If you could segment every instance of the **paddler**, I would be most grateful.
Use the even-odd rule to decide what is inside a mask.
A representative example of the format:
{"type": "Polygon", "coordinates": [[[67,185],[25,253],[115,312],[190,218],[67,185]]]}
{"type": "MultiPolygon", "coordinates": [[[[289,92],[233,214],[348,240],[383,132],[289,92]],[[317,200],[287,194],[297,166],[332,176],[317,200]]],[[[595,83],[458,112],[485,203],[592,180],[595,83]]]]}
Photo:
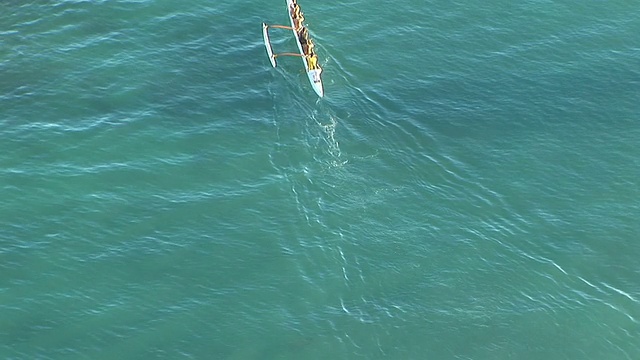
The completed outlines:
{"type": "Polygon", "coordinates": [[[305,19],[302,13],[299,13],[301,14],[297,17],[293,17],[294,23],[294,28],[296,32],[299,32],[303,26],[304,28],[303,23],[305,19]]]}
{"type": "Polygon", "coordinates": [[[292,15],[294,18],[301,17],[302,15],[301,9],[299,5],[297,3],[293,3],[292,6],[292,15]]]}
{"type": "Polygon", "coordinates": [[[292,18],[294,21],[294,27],[296,31],[300,31],[300,30],[303,26],[304,16],[301,10],[299,5],[294,1],[292,4],[291,10],[292,18]]]}
{"type": "Polygon", "coordinates": [[[317,55],[313,51],[311,54],[307,55],[308,63],[309,70],[313,70],[318,68],[317,61],[317,55]]]}
{"type": "Polygon", "coordinates": [[[303,44],[307,42],[309,37],[308,30],[307,28],[303,26],[297,33],[298,33],[298,37],[301,44],[303,44]]]}
{"type": "Polygon", "coordinates": [[[304,55],[305,54],[309,54],[313,51],[314,45],[312,41],[309,37],[307,28],[305,27],[304,26],[298,34],[299,40],[303,50],[304,55]]]}
{"type": "Polygon", "coordinates": [[[300,13],[300,7],[296,0],[293,0],[291,6],[291,13],[294,15],[299,15],[300,13]]]}
{"type": "Polygon", "coordinates": [[[302,44],[303,52],[303,53],[312,55],[311,54],[314,52],[314,45],[311,39],[308,39],[307,42],[302,44]]]}

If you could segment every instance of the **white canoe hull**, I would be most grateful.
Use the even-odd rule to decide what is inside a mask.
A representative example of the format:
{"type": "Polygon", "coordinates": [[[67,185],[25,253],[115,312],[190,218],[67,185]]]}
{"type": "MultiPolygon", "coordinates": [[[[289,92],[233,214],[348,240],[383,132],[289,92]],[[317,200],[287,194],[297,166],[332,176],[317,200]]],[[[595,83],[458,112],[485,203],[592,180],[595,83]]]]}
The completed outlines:
{"type": "MultiPolygon", "coordinates": [[[[301,57],[309,80],[314,90],[320,98],[324,96],[324,89],[321,77],[322,69],[320,68],[312,70],[309,69],[308,62],[306,57],[301,57]]],[[[297,33],[295,30],[295,25],[290,10],[293,3],[292,0],[286,0],[287,4],[287,11],[293,30],[294,37],[299,50],[300,54],[304,54],[303,49],[301,44],[297,33]]]]}

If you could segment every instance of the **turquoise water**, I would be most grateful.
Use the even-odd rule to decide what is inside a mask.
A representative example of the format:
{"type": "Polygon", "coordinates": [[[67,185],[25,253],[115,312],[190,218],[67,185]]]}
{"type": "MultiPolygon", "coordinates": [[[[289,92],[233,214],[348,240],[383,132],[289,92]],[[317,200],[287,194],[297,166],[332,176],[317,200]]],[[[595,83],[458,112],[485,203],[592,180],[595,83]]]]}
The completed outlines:
{"type": "MultiPolygon", "coordinates": [[[[0,10],[0,359],[640,359],[640,64],[638,5],[630,1],[466,1],[300,1],[324,69],[326,98],[316,98],[298,60],[282,58],[277,70],[270,67],[261,38],[260,22],[287,24],[284,0],[236,2],[201,1],[43,1],[4,1],[0,10]]],[[[296,49],[290,32],[272,30],[276,52],[296,49]]]]}

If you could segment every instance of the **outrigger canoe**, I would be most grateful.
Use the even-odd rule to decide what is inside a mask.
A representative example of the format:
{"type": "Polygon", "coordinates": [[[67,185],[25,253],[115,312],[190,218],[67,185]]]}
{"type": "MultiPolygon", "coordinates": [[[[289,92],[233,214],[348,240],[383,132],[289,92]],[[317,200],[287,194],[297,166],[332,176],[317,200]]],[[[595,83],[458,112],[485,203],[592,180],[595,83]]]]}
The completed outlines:
{"type": "Polygon", "coordinates": [[[295,28],[295,24],[292,12],[293,8],[293,0],[286,0],[287,4],[288,15],[290,20],[291,26],[273,25],[269,25],[265,23],[262,24],[263,28],[263,37],[266,49],[271,63],[274,68],[277,66],[276,58],[279,56],[296,56],[301,57],[309,80],[314,90],[320,98],[324,96],[324,89],[321,77],[322,69],[318,63],[312,70],[309,66],[309,59],[304,53],[302,45],[299,38],[299,35],[295,28]],[[275,54],[272,47],[268,31],[269,27],[288,29],[292,30],[298,47],[299,53],[285,53],[275,54]]]}

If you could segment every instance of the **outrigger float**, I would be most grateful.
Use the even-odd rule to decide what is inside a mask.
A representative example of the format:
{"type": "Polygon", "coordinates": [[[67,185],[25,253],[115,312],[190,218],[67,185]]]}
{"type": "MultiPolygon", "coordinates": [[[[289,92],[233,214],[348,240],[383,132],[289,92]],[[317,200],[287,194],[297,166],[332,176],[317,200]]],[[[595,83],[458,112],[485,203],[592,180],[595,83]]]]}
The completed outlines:
{"type": "MultiPolygon", "coordinates": [[[[282,56],[292,56],[301,57],[310,82],[314,90],[320,98],[324,96],[324,89],[321,77],[322,69],[317,61],[317,56],[311,49],[311,53],[305,53],[304,48],[301,42],[301,36],[304,40],[303,32],[307,32],[301,20],[294,17],[295,6],[299,7],[295,0],[286,0],[289,18],[292,26],[276,25],[270,25],[262,23],[264,43],[272,66],[275,68],[277,64],[276,58],[282,56]],[[274,53],[270,40],[268,28],[278,28],[292,30],[300,53],[274,53]],[[315,60],[310,58],[315,55],[315,60]]],[[[311,38],[307,38],[307,42],[311,42],[311,38]]]]}

